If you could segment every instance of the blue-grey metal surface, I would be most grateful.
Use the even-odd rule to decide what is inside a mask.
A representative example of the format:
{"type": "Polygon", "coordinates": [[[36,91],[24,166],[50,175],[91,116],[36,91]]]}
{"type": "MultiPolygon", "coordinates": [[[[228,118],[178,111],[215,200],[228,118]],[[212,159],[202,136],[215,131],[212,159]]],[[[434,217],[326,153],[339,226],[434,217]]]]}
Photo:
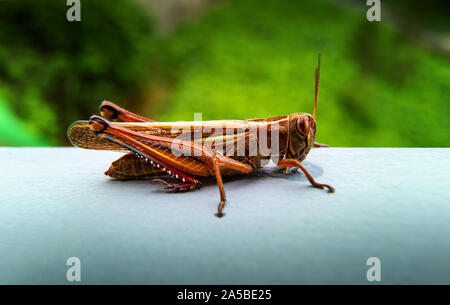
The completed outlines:
{"type": "Polygon", "coordinates": [[[173,194],[165,192],[161,185],[142,181],[119,182],[110,179],[102,174],[118,153],[67,148],[0,148],[0,283],[66,283],[66,260],[70,257],[81,258],[81,283],[221,284],[367,283],[366,259],[377,256],[381,261],[381,283],[450,283],[450,149],[331,148],[313,149],[304,164],[318,181],[333,185],[337,190],[335,194],[312,188],[301,173],[287,177],[272,167],[249,177],[226,179],[225,188],[228,200],[225,217],[219,220],[214,216],[219,198],[218,187],[213,182],[194,192],[173,194]]]}

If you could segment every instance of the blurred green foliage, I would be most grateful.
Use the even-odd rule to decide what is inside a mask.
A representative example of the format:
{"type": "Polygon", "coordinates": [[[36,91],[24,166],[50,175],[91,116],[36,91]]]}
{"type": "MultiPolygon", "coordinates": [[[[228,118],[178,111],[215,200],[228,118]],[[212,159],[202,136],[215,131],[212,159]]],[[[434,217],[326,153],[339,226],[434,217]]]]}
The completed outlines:
{"type": "Polygon", "coordinates": [[[32,134],[25,124],[12,112],[6,104],[2,97],[0,95],[0,146],[5,145],[21,145],[32,146],[49,145],[51,141],[40,138],[37,134],[32,134]]]}
{"type": "MultiPolygon", "coordinates": [[[[317,63],[317,52],[322,52],[322,63],[318,117],[318,140],[336,146],[449,146],[450,63],[448,55],[437,51],[415,39],[414,35],[382,18],[382,22],[367,22],[365,1],[353,10],[329,0],[306,1],[252,0],[224,2],[203,16],[162,37],[155,34],[152,18],[132,1],[123,0],[109,1],[104,0],[82,1],[82,22],[67,23],[65,1],[51,0],[38,1],[24,0],[0,2],[0,119],[8,116],[10,123],[0,123],[0,145],[40,145],[64,143],[66,127],[75,119],[85,119],[96,110],[101,99],[108,99],[156,120],[193,120],[193,112],[203,112],[203,119],[241,119],[273,116],[298,112],[312,112],[314,92],[314,69],[317,63]],[[8,126],[17,126],[17,132],[6,132],[8,126]]],[[[418,19],[418,26],[438,31],[446,28],[444,13],[439,11],[442,1],[435,0],[434,10],[428,10],[425,14],[435,16],[434,22],[418,19]]],[[[401,1],[393,6],[397,13],[406,12],[404,20],[416,20],[413,12],[404,8],[406,4],[401,1]]]]}
{"type": "MultiPolygon", "coordinates": [[[[151,19],[142,9],[132,2],[124,0],[106,1],[108,0],[82,1],[82,22],[68,22],[66,18],[68,7],[65,0],[15,0],[0,2],[0,93],[5,101],[0,108],[14,113],[23,124],[28,133],[40,136],[43,140],[33,143],[62,143],[68,123],[94,112],[102,99],[121,100],[121,97],[133,95],[145,84],[148,78],[149,44],[153,31],[151,19]]],[[[0,131],[0,143],[5,142],[11,145],[30,145],[29,141],[23,141],[21,137],[5,139],[3,127],[0,131]]]]}
{"type": "Polygon", "coordinates": [[[405,20],[400,21],[405,26],[415,28],[419,27],[434,31],[450,32],[450,24],[448,18],[450,12],[450,8],[448,4],[448,0],[430,0],[426,1],[398,0],[380,0],[383,6],[388,6],[391,12],[405,20]]]}
{"type": "Polygon", "coordinates": [[[366,17],[367,6],[363,5],[357,12],[338,6],[332,1],[266,1],[251,0],[247,1],[233,1],[217,9],[204,18],[183,28],[170,38],[163,41],[154,56],[162,63],[162,71],[169,70],[174,83],[164,114],[158,117],[163,120],[182,120],[193,119],[193,112],[203,112],[203,120],[214,119],[238,119],[273,116],[298,112],[312,112],[314,91],[314,69],[317,63],[317,52],[322,52],[322,65],[318,114],[318,140],[336,146],[449,146],[450,114],[450,66],[448,58],[412,40],[405,34],[390,26],[388,22],[367,22],[366,17]]]}

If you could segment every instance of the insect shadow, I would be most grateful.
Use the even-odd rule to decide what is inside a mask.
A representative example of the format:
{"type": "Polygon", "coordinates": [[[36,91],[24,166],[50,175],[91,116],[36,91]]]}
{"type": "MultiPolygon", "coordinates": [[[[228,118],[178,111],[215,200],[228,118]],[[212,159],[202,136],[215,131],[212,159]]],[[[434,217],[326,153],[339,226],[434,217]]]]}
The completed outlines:
{"type": "MultiPolygon", "coordinates": [[[[288,174],[285,174],[286,169],[277,167],[275,164],[271,163],[270,164],[262,168],[255,172],[249,174],[241,175],[224,176],[223,178],[224,182],[230,182],[239,180],[244,178],[250,180],[256,180],[267,179],[268,177],[286,180],[295,181],[308,182],[308,180],[304,174],[300,170],[296,171],[292,168],[290,168],[288,174]]],[[[323,174],[323,169],[320,167],[312,163],[306,161],[302,163],[312,176],[316,178],[323,174]]]]}
{"type": "MultiPolygon", "coordinates": [[[[292,168],[290,168],[289,173],[285,174],[285,168],[280,168],[271,162],[271,163],[255,172],[247,174],[230,175],[222,176],[224,183],[245,180],[246,184],[270,178],[282,179],[284,180],[291,181],[308,182],[308,180],[304,174],[300,170],[296,171],[292,168]]],[[[302,163],[305,167],[314,178],[320,177],[323,173],[323,169],[319,166],[307,161],[302,163]]],[[[134,187],[144,183],[149,184],[154,177],[151,177],[143,180],[128,180],[108,179],[108,182],[113,184],[120,183],[132,184],[134,187]]],[[[212,177],[201,177],[199,178],[202,183],[202,187],[216,186],[216,180],[212,177]]],[[[159,183],[151,186],[151,192],[162,193],[172,193],[176,194],[179,192],[171,192],[164,189],[159,183]]],[[[165,175],[161,176],[159,177],[166,180],[169,182],[177,183],[177,181],[165,175]]]]}

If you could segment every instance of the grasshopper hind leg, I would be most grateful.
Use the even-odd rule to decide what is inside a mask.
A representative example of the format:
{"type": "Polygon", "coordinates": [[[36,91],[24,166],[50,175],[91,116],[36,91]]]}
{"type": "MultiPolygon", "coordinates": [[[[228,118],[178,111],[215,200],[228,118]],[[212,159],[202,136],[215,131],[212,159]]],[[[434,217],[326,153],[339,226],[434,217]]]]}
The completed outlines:
{"type": "Polygon", "coordinates": [[[219,218],[222,218],[225,214],[222,212],[225,206],[226,202],[226,197],[224,189],[220,168],[216,161],[214,161],[213,164],[214,173],[216,177],[218,188],[219,186],[220,198],[220,202],[218,206],[218,211],[215,215],[219,218]]]}
{"type": "Polygon", "coordinates": [[[156,122],[154,121],[149,119],[138,115],[128,111],[118,106],[111,102],[107,101],[103,101],[100,106],[100,111],[101,115],[109,120],[128,122],[156,122]]]}

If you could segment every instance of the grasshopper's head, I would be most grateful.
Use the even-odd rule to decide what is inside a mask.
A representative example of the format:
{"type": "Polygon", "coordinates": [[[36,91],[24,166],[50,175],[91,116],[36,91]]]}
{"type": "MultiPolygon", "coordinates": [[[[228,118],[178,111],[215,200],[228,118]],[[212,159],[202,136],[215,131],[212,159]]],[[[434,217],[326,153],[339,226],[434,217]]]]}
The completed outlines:
{"type": "Polygon", "coordinates": [[[297,159],[301,161],[305,159],[306,156],[309,152],[313,144],[315,139],[316,129],[316,124],[313,116],[307,113],[298,113],[289,115],[289,137],[287,153],[286,158],[292,158],[297,159]]]}
{"type": "Polygon", "coordinates": [[[313,115],[306,113],[301,113],[291,114],[289,117],[289,134],[288,147],[286,155],[286,158],[292,158],[297,159],[300,161],[304,160],[314,143],[316,132],[316,119],[315,121],[317,105],[320,71],[320,61],[321,57],[319,52],[318,61],[318,65],[315,71],[315,99],[313,115]]]}

